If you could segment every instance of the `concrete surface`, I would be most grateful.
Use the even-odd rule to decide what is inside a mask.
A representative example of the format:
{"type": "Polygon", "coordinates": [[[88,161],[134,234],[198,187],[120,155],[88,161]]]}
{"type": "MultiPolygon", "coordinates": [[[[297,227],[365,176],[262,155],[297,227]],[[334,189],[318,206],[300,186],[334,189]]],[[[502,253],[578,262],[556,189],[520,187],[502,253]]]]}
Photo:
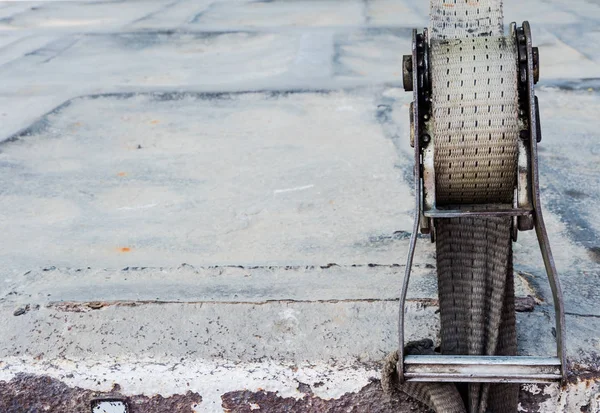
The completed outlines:
{"type": "MultiPolygon", "coordinates": [[[[428,2],[400,0],[336,1],[142,1],[120,2],[2,2],[0,10],[0,258],[0,394],[27,374],[49,376],[88,393],[113,391],[118,383],[120,395],[173,396],[194,392],[188,410],[208,412],[294,409],[298,411],[401,411],[419,408],[404,399],[390,404],[374,388],[381,359],[396,347],[397,300],[412,221],[412,162],[408,138],[408,104],[411,98],[401,87],[401,56],[410,50],[410,28],[426,26],[428,2]]],[[[600,294],[600,215],[598,211],[600,172],[600,65],[600,3],[593,1],[505,1],[505,22],[530,20],[541,57],[540,98],[543,134],[540,152],[542,195],[550,237],[565,293],[571,380],[568,387],[523,385],[521,412],[599,412],[600,294]]],[[[533,312],[518,314],[520,354],[551,354],[554,347],[551,299],[534,234],[521,232],[514,251],[519,296],[533,295],[537,304],[533,312]]],[[[407,330],[413,338],[437,337],[435,265],[433,246],[424,238],[418,243],[407,330]]]]}

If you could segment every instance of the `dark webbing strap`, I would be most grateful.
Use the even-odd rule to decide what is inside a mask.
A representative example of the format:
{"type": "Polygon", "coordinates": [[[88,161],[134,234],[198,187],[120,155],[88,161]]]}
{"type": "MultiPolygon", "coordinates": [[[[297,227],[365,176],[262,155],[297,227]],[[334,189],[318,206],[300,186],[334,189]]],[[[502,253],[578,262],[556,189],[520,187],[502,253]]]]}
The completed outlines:
{"type": "MultiPolygon", "coordinates": [[[[439,203],[511,203],[516,173],[516,141],[519,131],[516,62],[516,50],[512,39],[503,37],[502,0],[431,0],[430,27],[433,92],[432,98],[436,178],[436,198],[439,203]]],[[[449,355],[516,355],[517,349],[510,217],[439,219],[435,220],[438,282],[441,325],[441,353],[449,355]]],[[[518,384],[487,384],[397,383],[385,372],[393,370],[393,355],[386,361],[382,385],[387,389],[396,387],[426,404],[439,413],[515,413],[518,408],[518,384]]],[[[433,354],[433,343],[428,339],[406,345],[405,354],[433,354]]]]}
{"type": "MultiPolygon", "coordinates": [[[[444,219],[436,222],[436,246],[441,325],[441,354],[488,355],[516,355],[517,348],[512,259],[511,217],[493,217],[489,218],[466,218],[444,219]]],[[[461,391],[467,402],[469,412],[477,413],[515,412],[517,408],[518,384],[478,384],[474,383],[461,391]]]]}
{"type": "MultiPolygon", "coordinates": [[[[490,218],[464,218],[444,219],[436,221],[436,239],[439,298],[441,322],[441,353],[457,355],[498,355],[511,356],[516,355],[517,348],[512,259],[511,218],[494,217],[490,218]]],[[[395,370],[398,355],[395,351],[386,360],[382,377],[382,386],[387,393],[397,388],[427,405],[438,413],[513,413],[517,411],[519,387],[515,384],[465,384],[397,382],[395,370]]],[[[404,354],[434,354],[432,340],[426,339],[420,341],[408,343],[404,354]]]]}

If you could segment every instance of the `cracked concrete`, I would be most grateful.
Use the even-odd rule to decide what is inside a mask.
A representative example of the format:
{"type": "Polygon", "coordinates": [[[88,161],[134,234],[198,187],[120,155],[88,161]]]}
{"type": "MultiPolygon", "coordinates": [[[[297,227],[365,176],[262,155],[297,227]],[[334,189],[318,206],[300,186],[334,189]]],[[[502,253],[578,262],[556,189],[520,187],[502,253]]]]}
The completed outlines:
{"type": "MultiPolygon", "coordinates": [[[[395,348],[398,292],[412,223],[412,162],[408,140],[408,96],[401,88],[401,56],[410,49],[410,29],[427,24],[427,2],[375,0],[361,2],[315,1],[143,1],[0,2],[0,202],[0,325],[0,410],[12,412],[51,406],[51,411],[87,411],[92,395],[119,393],[141,407],[182,411],[340,411],[426,411],[409,400],[383,400],[378,388],[378,361],[395,348]],[[49,404],[53,388],[65,395],[60,404],[49,404]]],[[[600,108],[597,24],[600,19],[600,4],[590,1],[505,1],[506,22],[530,20],[541,57],[540,99],[543,134],[540,150],[540,181],[550,238],[565,293],[570,380],[568,386],[522,386],[520,412],[598,412],[600,244],[598,118],[600,108]]],[[[520,232],[515,248],[515,267],[523,311],[518,314],[519,354],[544,355],[554,352],[552,301],[534,235],[520,232]]],[[[420,237],[411,287],[407,331],[414,338],[437,336],[435,265],[433,245],[420,237]]]]}

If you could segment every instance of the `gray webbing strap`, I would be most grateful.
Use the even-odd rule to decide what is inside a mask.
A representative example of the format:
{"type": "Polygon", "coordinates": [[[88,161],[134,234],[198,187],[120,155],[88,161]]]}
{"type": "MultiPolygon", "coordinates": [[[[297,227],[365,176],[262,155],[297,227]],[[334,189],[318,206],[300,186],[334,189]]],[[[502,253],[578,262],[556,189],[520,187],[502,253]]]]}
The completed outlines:
{"type": "MultiPolygon", "coordinates": [[[[489,218],[465,218],[441,219],[436,222],[436,246],[441,325],[441,354],[492,355],[516,355],[517,348],[514,303],[514,285],[512,269],[512,243],[510,231],[511,217],[493,217],[489,218]]],[[[467,402],[468,412],[483,413],[516,412],[518,399],[518,384],[482,384],[474,383],[460,390],[467,402]]],[[[436,410],[441,413],[447,411],[443,408],[436,410]]]]}
{"type": "Polygon", "coordinates": [[[502,0],[430,0],[430,29],[429,31],[431,39],[450,39],[487,36],[499,36],[503,34],[503,21],[502,0]]]}
{"type": "MultiPolygon", "coordinates": [[[[431,0],[431,25],[430,30],[434,158],[436,185],[436,201],[439,205],[481,203],[512,203],[516,173],[517,141],[519,132],[516,47],[513,40],[503,36],[502,0],[431,0]]],[[[516,355],[516,325],[514,309],[514,286],[512,265],[511,217],[439,219],[435,220],[438,282],[441,323],[441,353],[446,354],[479,355],[516,355]]],[[[408,382],[401,386],[402,390],[425,403],[439,413],[505,413],[518,411],[518,384],[486,384],[450,385],[408,382]]],[[[427,354],[421,349],[414,352],[427,354]]]]}
{"type": "Polygon", "coordinates": [[[436,201],[437,205],[484,203],[512,203],[515,185],[519,130],[518,115],[517,56],[516,46],[512,37],[486,37],[455,39],[431,39],[432,110],[436,191],[436,201]]]}

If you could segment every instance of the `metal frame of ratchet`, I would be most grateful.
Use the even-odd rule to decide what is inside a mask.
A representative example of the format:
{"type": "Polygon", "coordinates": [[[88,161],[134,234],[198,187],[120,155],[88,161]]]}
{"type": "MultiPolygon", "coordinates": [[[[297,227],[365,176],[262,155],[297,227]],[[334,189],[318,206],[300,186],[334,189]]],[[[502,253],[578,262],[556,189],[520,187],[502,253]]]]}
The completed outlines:
{"type": "Polygon", "coordinates": [[[541,139],[538,104],[534,91],[539,75],[538,52],[532,45],[530,25],[526,20],[520,28],[511,22],[510,35],[515,37],[518,50],[518,76],[521,131],[519,143],[517,181],[513,205],[492,204],[470,205],[459,208],[435,206],[435,175],[430,131],[431,113],[431,81],[429,61],[429,42],[427,29],[420,33],[413,29],[412,54],[403,57],[403,76],[405,91],[413,91],[413,101],[410,107],[411,131],[411,144],[414,148],[415,208],[413,229],[410,241],[405,275],[401,290],[399,320],[399,358],[397,369],[400,381],[463,382],[546,382],[566,379],[565,324],[562,294],[542,214],[538,181],[538,161],[537,144],[541,139]],[[404,355],[404,325],[405,303],[418,231],[430,235],[433,243],[435,236],[435,219],[466,216],[513,216],[512,237],[516,242],[517,231],[535,229],[552,293],[555,310],[557,357],[439,355],[434,356],[404,355]]]}

